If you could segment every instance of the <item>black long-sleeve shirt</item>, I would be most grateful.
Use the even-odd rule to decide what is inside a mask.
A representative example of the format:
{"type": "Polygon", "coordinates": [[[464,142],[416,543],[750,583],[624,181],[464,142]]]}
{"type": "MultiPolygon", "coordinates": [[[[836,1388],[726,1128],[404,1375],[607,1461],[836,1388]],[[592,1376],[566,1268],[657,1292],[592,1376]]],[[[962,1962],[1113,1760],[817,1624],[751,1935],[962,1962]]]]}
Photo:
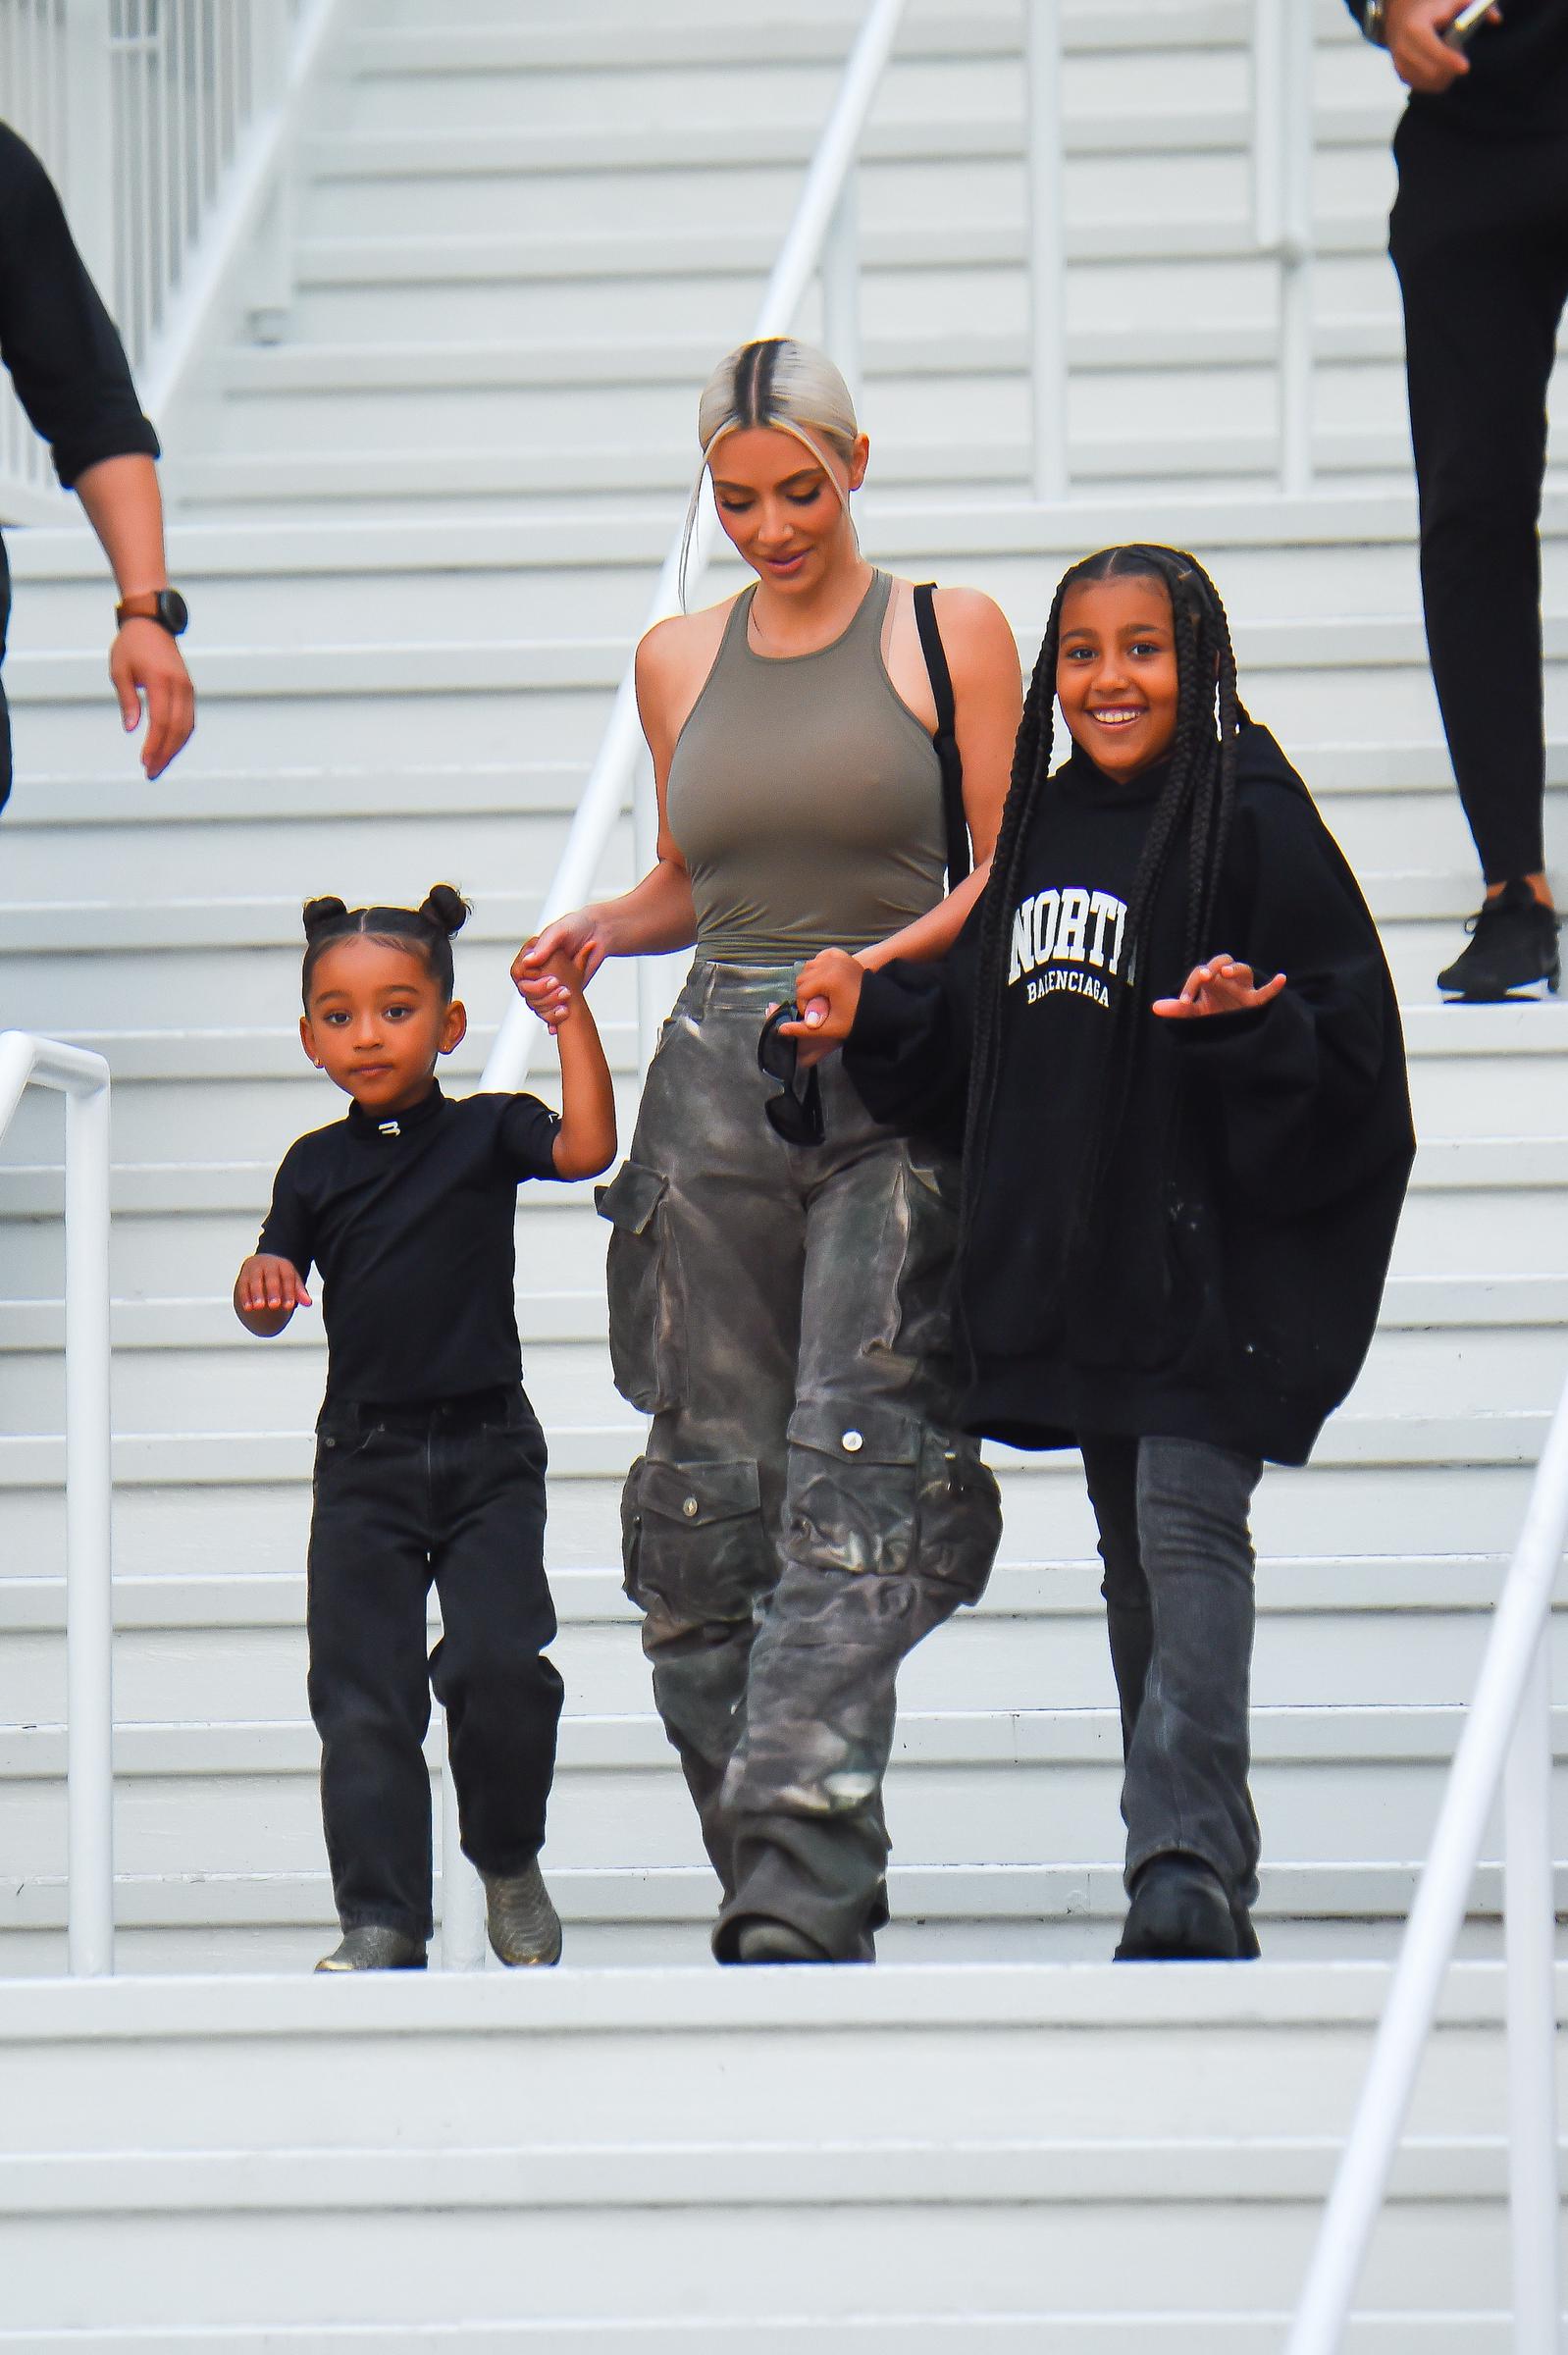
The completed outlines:
{"type": "MultiPolygon", "coordinates": [[[[1130,984],[1124,909],[1162,773],[1118,787],[1078,754],[1048,783],[1030,833],[1000,983],[998,1077],[967,1191],[955,1288],[970,1430],[1028,1447],[1065,1445],[1080,1431],[1206,1439],[1286,1462],[1304,1462],[1325,1417],[1349,1389],[1370,1342],[1414,1148],[1400,1024],[1378,935],[1351,874],[1301,783],[1267,731],[1248,724],[1238,747],[1238,782],[1215,928],[1201,955],[1228,953],[1288,982],[1277,1000],[1253,1013],[1175,1021],[1151,1014],[1152,999],[1177,993],[1184,979],[1185,842],[1176,842],[1137,965],[1138,1035],[1128,1094],[1080,1262],[1065,1266],[1090,1124],[1104,1087],[1113,1006],[1130,984]]],[[[979,912],[941,966],[895,965],[866,978],[845,1060],[872,1115],[908,1129],[957,1134],[971,1057],[979,912]]]]}
{"type": "MultiPolygon", "coordinates": [[[[1563,0],[1502,0],[1501,22],[1484,24],[1466,49],[1471,70],[1440,93],[1412,93],[1408,104],[1412,117],[1490,138],[1568,134],[1568,9],[1563,0]]],[[[1364,30],[1367,0],[1346,0],[1351,14],[1364,30]]]]}
{"type": "Polygon", "coordinates": [[[438,1400],[520,1382],[521,1356],[514,1309],[514,1239],[517,1185],[529,1178],[556,1178],[552,1149],[560,1120],[533,1095],[487,1093],[452,1100],[437,1084],[413,1110],[378,1122],[353,1104],[344,1120],[299,1138],[284,1156],[257,1249],[289,1260],[302,1277],[320,1267],[331,1396],[381,1404],[438,1400]]]}
{"type": "MultiPolygon", "coordinates": [[[[75,245],[58,194],[38,157],[15,131],[0,122],[0,355],[29,421],[48,444],[60,483],[69,490],[89,467],[110,456],[161,454],[156,434],[140,407],[120,338],[75,245]]],[[[3,659],[10,602],[9,573],[0,540],[0,655],[3,659]]],[[[9,726],[0,698],[0,805],[10,785],[9,726]]]]}

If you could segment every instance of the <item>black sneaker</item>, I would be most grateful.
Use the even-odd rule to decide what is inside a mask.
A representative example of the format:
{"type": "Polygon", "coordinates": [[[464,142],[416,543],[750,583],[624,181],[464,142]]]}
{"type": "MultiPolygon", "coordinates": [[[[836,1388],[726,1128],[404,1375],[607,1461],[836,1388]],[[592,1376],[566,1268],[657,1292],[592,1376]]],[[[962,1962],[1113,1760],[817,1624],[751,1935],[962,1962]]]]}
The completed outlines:
{"type": "Polygon", "coordinates": [[[1495,1002],[1544,980],[1550,993],[1558,991],[1560,976],[1557,915],[1538,901],[1526,882],[1513,878],[1466,923],[1473,938],[1457,958],[1437,975],[1437,987],[1465,1002],[1495,1002]]]}

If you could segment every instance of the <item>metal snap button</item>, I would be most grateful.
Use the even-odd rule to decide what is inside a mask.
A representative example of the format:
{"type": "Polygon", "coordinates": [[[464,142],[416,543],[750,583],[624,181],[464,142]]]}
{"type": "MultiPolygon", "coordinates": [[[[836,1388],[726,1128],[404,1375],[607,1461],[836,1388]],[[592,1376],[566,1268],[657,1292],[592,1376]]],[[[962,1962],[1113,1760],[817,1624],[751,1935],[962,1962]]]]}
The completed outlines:
{"type": "Polygon", "coordinates": [[[860,1452],[863,1445],[863,1436],[857,1430],[850,1430],[843,1433],[842,1445],[845,1451],[853,1454],[860,1452]]]}
{"type": "Polygon", "coordinates": [[[695,1518],[699,1511],[699,1502],[696,1496],[688,1496],[683,1503],[683,1511],[687,1518],[695,1518]]]}

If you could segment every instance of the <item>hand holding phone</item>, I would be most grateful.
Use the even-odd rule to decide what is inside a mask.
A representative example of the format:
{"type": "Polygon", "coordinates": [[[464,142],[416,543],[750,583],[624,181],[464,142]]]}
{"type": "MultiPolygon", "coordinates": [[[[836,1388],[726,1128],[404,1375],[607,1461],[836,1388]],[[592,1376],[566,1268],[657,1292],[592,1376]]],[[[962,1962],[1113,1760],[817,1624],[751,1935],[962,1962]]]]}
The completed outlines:
{"type": "Polygon", "coordinates": [[[1445,29],[1443,37],[1447,45],[1463,54],[1479,29],[1490,19],[1495,19],[1499,13],[1494,5],[1494,0],[1467,0],[1467,4],[1445,29]]]}

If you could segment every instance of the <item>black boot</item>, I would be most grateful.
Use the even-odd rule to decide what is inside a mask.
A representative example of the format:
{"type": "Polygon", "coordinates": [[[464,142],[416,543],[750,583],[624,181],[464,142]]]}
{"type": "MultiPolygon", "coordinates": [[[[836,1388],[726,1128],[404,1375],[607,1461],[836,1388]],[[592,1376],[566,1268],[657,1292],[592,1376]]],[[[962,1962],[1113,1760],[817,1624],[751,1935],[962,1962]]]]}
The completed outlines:
{"type": "Polygon", "coordinates": [[[1256,1959],[1260,1950],[1246,1909],[1232,1904],[1218,1873],[1201,1858],[1181,1852],[1165,1852],[1149,1859],[1135,1875],[1129,1909],[1115,1959],[1120,1962],[1152,1961],[1228,1961],[1256,1959]]]}
{"type": "Polygon", "coordinates": [[[734,1960],[744,1964],[825,1963],[831,1959],[815,1942],[783,1921],[763,1916],[755,1916],[742,1923],[734,1940],[734,1960]]]}
{"type": "Polygon", "coordinates": [[[1516,878],[1507,882],[1466,924],[1472,940],[1456,959],[1437,975],[1437,986],[1466,1002],[1496,1002],[1514,991],[1545,981],[1550,992],[1557,991],[1560,975],[1557,915],[1537,900],[1528,883],[1516,878]]]}

